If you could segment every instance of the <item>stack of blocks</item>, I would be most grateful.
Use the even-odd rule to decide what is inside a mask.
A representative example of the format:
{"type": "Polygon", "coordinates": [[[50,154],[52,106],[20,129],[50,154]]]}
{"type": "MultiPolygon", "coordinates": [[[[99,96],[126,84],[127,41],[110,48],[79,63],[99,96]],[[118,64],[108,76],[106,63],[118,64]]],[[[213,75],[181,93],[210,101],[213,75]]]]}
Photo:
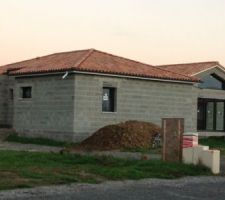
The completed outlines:
{"type": "Polygon", "coordinates": [[[194,147],[194,146],[198,146],[198,135],[196,134],[187,134],[183,135],[183,148],[194,147]]]}
{"type": "Polygon", "coordinates": [[[205,166],[211,169],[212,173],[216,174],[220,173],[220,151],[218,150],[209,150],[209,148],[208,146],[204,146],[198,145],[198,142],[196,142],[196,137],[198,141],[198,136],[194,135],[184,135],[183,140],[183,162],[187,164],[193,164],[195,165],[200,164],[205,166]]]}

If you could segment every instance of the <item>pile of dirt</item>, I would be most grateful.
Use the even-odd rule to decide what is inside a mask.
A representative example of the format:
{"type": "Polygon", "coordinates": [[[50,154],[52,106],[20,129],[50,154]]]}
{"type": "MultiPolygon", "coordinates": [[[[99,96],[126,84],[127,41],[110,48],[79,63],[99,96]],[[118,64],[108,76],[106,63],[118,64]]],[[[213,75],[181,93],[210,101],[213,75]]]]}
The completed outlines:
{"type": "Polygon", "coordinates": [[[112,150],[117,150],[137,148],[150,148],[152,147],[153,137],[156,135],[161,133],[161,131],[160,127],[152,123],[145,122],[139,121],[127,121],[125,122],[113,125],[109,125],[102,128],[95,132],[93,135],[86,139],[79,145],[74,149],[77,150],[112,150]]]}

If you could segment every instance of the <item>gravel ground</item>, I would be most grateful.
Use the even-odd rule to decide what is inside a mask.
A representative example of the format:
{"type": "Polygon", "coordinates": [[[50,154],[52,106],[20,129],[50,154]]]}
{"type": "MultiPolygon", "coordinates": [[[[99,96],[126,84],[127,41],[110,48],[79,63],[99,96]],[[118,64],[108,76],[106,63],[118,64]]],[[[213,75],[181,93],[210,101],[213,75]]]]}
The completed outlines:
{"type": "MultiPolygon", "coordinates": [[[[136,152],[130,152],[110,151],[96,151],[88,152],[80,151],[76,151],[72,153],[83,155],[98,156],[113,156],[119,158],[141,159],[160,159],[162,155],[158,154],[148,154],[136,152]]],[[[64,148],[59,147],[45,146],[41,145],[29,144],[25,144],[10,142],[0,141],[0,150],[14,150],[18,151],[43,152],[59,152],[64,148]]]]}
{"type": "Polygon", "coordinates": [[[223,155],[221,155],[220,160],[220,167],[221,173],[225,175],[225,156],[223,155]]]}
{"type": "Polygon", "coordinates": [[[33,152],[37,151],[42,152],[58,152],[63,149],[59,147],[57,147],[47,146],[31,144],[25,144],[9,142],[0,142],[0,150],[8,150],[25,151],[29,151],[33,152]]]}
{"type": "Polygon", "coordinates": [[[147,199],[158,200],[184,200],[188,199],[195,200],[225,200],[225,177],[187,177],[182,179],[172,180],[148,179],[139,181],[107,182],[100,184],[95,185],[93,184],[77,184],[57,186],[46,187],[42,187],[31,189],[24,189],[0,192],[0,199],[5,200],[37,200],[41,199],[50,200],[70,200],[74,199],[85,200],[98,200],[96,199],[113,200],[123,199],[130,200],[143,200],[147,199]]]}
{"type": "Polygon", "coordinates": [[[73,153],[82,155],[99,156],[111,156],[119,158],[126,158],[139,160],[140,159],[161,159],[161,155],[159,154],[142,153],[138,152],[129,152],[113,151],[93,151],[89,152],[79,151],[74,151],[73,153]]]}

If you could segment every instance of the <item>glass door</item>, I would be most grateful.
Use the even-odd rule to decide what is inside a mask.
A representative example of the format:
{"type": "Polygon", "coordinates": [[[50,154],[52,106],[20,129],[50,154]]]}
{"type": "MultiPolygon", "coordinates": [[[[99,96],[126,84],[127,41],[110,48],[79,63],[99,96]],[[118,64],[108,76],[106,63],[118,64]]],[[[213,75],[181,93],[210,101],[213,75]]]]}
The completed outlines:
{"type": "Polygon", "coordinates": [[[206,126],[205,118],[206,112],[205,114],[206,110],[206,108],[205,110],[206,105],[204,101],[199,100],[198,103],[197,118],[197,129],[200,130],[205,130],[206,126]]]}
{"type": "Polygon", "coordinates": [[[214,126],[214,102],[207,102],[206,111],[206,130],[213,130],[214,126]]]}
{"type": "Polygon", "coordinates": [[[219,131],[223,131],[224,129],[224,102],[216,102],[216,130],[219,131]]]}
{"type": "Polygon", "coordinates": [[[199,98],[198,100],[197,123],[197,129],[200,131],[225,131],[225,100],[213,99],[207,99],[199,98]]]}

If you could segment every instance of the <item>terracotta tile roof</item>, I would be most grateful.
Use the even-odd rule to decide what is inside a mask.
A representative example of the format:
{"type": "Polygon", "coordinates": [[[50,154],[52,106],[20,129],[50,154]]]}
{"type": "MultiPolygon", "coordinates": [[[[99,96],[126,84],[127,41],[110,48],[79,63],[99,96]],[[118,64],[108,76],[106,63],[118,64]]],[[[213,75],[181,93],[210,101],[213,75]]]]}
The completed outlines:
{"type": "Polygon", "coordinates": [[[89,49],[87,50],[83,50],[70,52],[58,53],[25,61],[20,62],[8,65],[1,67],[3,73],[7,72],[11,75],[19,75],[41,73],[47,73],[65,71],[72,71],[91,72],[122,75],[131,76],[151,78],[171,80],[187,81],[194,82],[198,82],[199,79],[185,75],[177,73],[172,72],[164,69],[132,60],[110,54],[93,49],[89,49]]]}
{"type": "Polygon", "coordinates": [[[176,64],[166,65],[162,65],[156,66],[162,69],[164,69],[178,73],[180,73],[185,74],[190,76],[194,76],[195,74],[200,72],[211,68],[216,66],[220,66],[220,67],[224,68],[223,66],[219,64],[220,63],[216,61],[212,61],[210,62],[206,62],[192,63],[176,64]]]}
{"type": "Polygon", "coordinates": [[[0,67],[0,73],[5,73],[10,70],[11,74],[26,74],[44,72],[45,72],[66,71],[80,64],[80,63],[87,55],[88,50],[80,50],[82,51],[70,52],[62,53],[58,53],[41,57],[39,57],[32,59],[7,65],[0,67]]]}

